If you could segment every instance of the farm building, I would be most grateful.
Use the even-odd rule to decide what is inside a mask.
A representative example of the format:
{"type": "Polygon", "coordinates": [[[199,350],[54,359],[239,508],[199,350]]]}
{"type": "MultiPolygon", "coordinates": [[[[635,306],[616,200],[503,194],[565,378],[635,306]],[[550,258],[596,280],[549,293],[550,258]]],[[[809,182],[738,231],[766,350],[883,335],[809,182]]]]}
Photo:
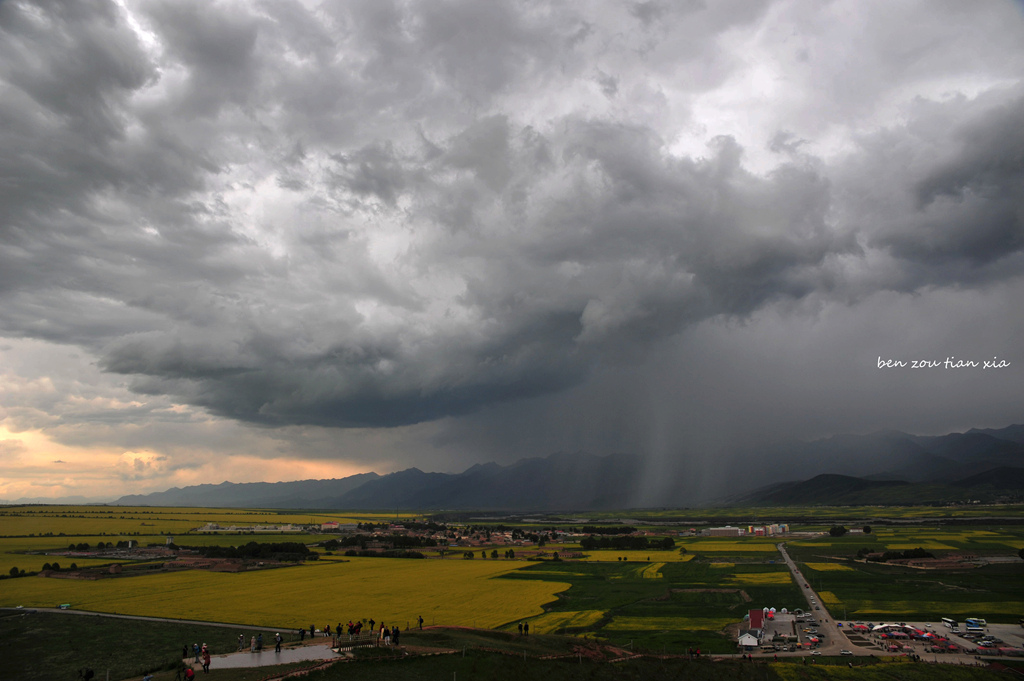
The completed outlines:
{"type": "Polygon", "coordinates": [[[736,537],[741,536],[742,532],[741,528],[730,526],[725,526],[721,527],[709,528],[708,531],[709,536],[728,537],[736,537]]]}
{"type": "Polygon", "coordinates": [[[743,649],[748,651],[756,649],[759,645],[759,639],[749,631],[741,634],[738,640],[738,646],[743,649]]]}

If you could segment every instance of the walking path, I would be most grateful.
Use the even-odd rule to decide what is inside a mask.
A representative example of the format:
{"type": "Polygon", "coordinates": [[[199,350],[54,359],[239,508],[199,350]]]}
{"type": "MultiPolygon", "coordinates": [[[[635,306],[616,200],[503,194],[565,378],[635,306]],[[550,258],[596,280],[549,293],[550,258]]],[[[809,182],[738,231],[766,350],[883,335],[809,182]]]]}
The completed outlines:
{"type": "Polygon", "coordinates": [[[323,643],[319,643],[290,648],[283,648],[281,652],[275,652],[273,648],[259,652],[253,653],[246,651],[222,655],[211,656],[211,669],[254,667],[261,667],[316,660],[330,660],[344,657],[336,653],[330,648],[330,639],[325,639],[323,643]]]}

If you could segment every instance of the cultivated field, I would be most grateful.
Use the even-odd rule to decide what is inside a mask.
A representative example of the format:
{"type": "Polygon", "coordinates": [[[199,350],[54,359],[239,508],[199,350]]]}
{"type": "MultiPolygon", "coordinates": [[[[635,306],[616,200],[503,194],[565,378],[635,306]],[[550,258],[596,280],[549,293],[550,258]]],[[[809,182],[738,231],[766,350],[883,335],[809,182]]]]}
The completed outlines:
{"type": "Polygon", "coordinates": [[[346,561],[322,561],[285,568],[237,573],[218,573],[202,571],[176,572],[97,581],[33,578],[0,580],[0,606],[50,607],[59,603],[71,603],[74,608],[93,611],[289,628],[366,618],[403,624],[423,616],[427,623],[495,628],[512,621],[543,613],[541,605],[555,599],[555,594],[569,587],[567,582],[543,581],[508,581],[495,578],[523,567],[521,562],[472,560],[417,560],[353,558],[346,561]]]}
{"type": "Polygon", "coordinates": [[[685,562],[653,561],[649,564],[581,562],[545,563],[504,574],[503,581],[556,580],[571,583],[571,588],[559,594],[558,600],[549,606],[549,612],[531,621],[531,627],[539,627],[541,632],[581,634],[598,637],[623,646],[630,644],[659,651],[684,652],[690,647],[712,652],[735,652],[735,642],[721,632],[728,626],[738,624],[750,608],[765,607],[801,607],[804,603],[785,566],[766,562],[710,563],[704,558],[697,557],[685,562]]]}
{"type": "Polygon", "coordinates": [[[934,621],[946,616],[956,617],[979,616],[993,622],[1014,623],[1024,615],[1024,563],[1016,558],[1017,549],[1024,544],[1024,528],[1014,525],[1002,527],[946,527],[931,525],[915,527],[876,528],[869,534],[856,533],[840,537],[825,536],[820,539],[787,542],[789,553],[800,563],[803,574],[836,616],[864,620],[894,619],[901,620],[934,621]],[[958,569],[923,569],[855,560],[859,551],[906,551],[920,547],[938,557],[961,556],[968,560],[958,569]]]}
{"type": "MultiPolygon", "coordinates": [[[[806,607],[775,546],[785,539],[790,553],[834,615],[863,620],[892,619],[934,621],[943,616],[977,615],[995,622],[1014,622],[1024,614],[1024,563],[1012,558],[1024,542],[1024,526],[946,526],[929,521],[928,525],[874,527],[871,533],[795,538],[752,537],[724,538],[679,536],[674,529],[654,530],[673,535],[677,547],[667,550],[581,552],[577,544],[516,547],[517,560],[479,558],[481,552],[503,554],[506,546],[472,546],[476,559],[464,560],[462,547],[448,549],[444,559],[413,560],[345,557],[340,550],[307,564],[233,574],[199,571],[168,573],[95,581],[34,578],[0,579],[0,605],[49,606],[64,602],[88,610],[290,628],[368,618],[404,626],[422,615],[428,623],[515,630],[518,621],[528,620],[534,633],[566,633],[602,638],[623,646],[671,652],[698,646],[706,651],[734,652],[734,639],[722,633],[728,625],[738,625],[751,607],[806,607]],[[953,552],[1005,561],[959,571],[921,570],[853,561],[858,551],[901,551],[920,547],[940,555],[953,552]],[[583,553],[583,559],[551,561],[555,551],[562,555],[583,553]],[[522,560],[542,552],[541,560],[522,560]]],[[[239,545],[251,542],[301,541],[314,544],[332,534],[212,534],[191,532],[209,522],[235,526],[322,522],[394,522],[395,516],[383,514],[320,513],[316,514],[220,509],[172,509],[80,507],[0,508],[0,575],[15,567],[31,572],[48,562],[83,567],[112,561],[28,553],[67,549],[69,544],[111,542],[126,539],[163,545],[167,536],[184,545],[239,545]]],[[[799,530],[828,530],[828,525],[800,526],[799,530]]]]}

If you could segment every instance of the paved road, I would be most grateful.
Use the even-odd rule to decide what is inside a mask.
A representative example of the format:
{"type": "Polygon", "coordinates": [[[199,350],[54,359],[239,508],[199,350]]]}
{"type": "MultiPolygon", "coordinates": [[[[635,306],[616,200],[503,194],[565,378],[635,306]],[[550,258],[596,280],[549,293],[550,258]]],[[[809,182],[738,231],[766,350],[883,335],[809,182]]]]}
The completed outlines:
{"type": "Polygon", "coordinates": [[[877,650],[865,650],[851,644],[836,625],[836,621],[822,603],[820,598],[810,586],[810,582],[800,573],[798,568],[786,550],[784,543],[779,543],[777,547],[790,570],[807,602],[808,608],[818,622],[817,630],[825,634],[825,638],[819,649],[823,655],[839,655],[841,650],[848,650],[855,655],[863,655],[882,654],[877,650]]]}
{"type": "Polygon", "coordinates": [[[325,638],[323,643],[319,643],[291,648],[285,648],[280,652],[275,652],[272,646],[267,650],[256,653],[245,652],[211,656],[211,669],[271,666],[304,661],[336,659],[342,657],[330,649],[330,639],[325,638]]]}

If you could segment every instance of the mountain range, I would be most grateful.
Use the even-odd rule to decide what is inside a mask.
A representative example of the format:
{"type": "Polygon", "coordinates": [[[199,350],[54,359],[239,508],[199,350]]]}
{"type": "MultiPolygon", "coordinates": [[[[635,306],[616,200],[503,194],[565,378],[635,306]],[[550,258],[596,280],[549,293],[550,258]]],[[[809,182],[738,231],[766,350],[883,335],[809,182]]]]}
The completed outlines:
{"type": "MultiPolygon", "coordinates": [[[[1024,424],[1000,429],[973,430],[939,436],[918,436],[890,430],[867,435],[844,435],[815,441],[778,444],[739,454],[733,460],[743,462],[730,471],[730,488],[720,495],[717,503],[750,504],[882,504],[1014,501],[1024,501],[1024,424]]],[[[476,465],[460,473],[429,473],[413,468],[385,475],[366,473],[341,479],[267,483],[221,483],[170,489],[164,492],[125,496],[112,503],[124,505],[201,506],[313,509],[420,510],[502,510],[529,511],[618,509],[642,506],[679,507],[698,505],[692,500],[672,492],[693,484],[684,470],[664,473],[672,484],[660,486],[670,491],[658,499],[645,498],[641,493],[647,475],[640,457],[622,454],[599,456],[578,452],[523,459],[508,466],[491,463],[476,465]]]]}

